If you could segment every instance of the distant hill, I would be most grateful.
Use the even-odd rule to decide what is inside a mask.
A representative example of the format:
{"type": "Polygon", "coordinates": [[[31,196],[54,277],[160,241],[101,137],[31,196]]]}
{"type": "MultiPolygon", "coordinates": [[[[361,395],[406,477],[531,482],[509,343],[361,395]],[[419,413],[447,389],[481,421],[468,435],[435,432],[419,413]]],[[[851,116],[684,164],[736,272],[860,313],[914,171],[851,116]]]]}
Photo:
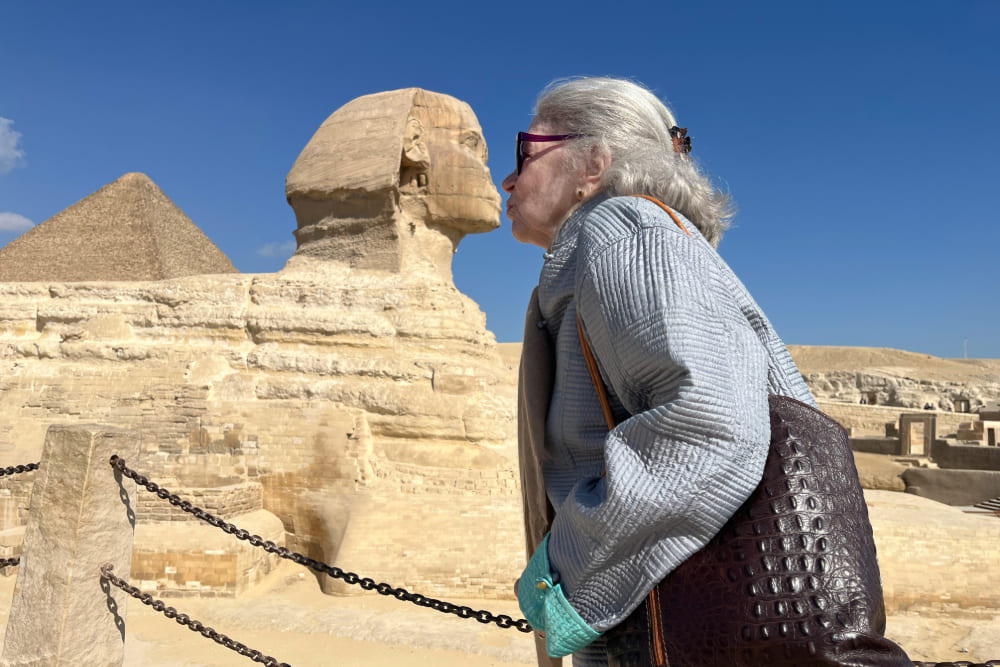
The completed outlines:
{"type": "Polygon", "coordinates": [[[929,355],[888,348],[833,346],[814,346],[790,345],[789,350],[802,375],[835,371],[872,371],[903,377],[919,377],[923,379],[964,383],[982,381],[995,383],[1000,381],[1000,359],[964,359],[940,358],[929,355]]]}
{"type": "MultiPolygon", "coordinates": [[[[963,359],[941,358],[929,355],[888,348],[790,345],[789,350],[801,374],[859,373],[893,377],[923,379],[936,382],[945,382],[961,384],[1000,384],[1000,359],[963,359]]],[[[517,367],[521,347],[521,343],[500,343],[499,347],[502,358],[513,367],[517,367]]]]}

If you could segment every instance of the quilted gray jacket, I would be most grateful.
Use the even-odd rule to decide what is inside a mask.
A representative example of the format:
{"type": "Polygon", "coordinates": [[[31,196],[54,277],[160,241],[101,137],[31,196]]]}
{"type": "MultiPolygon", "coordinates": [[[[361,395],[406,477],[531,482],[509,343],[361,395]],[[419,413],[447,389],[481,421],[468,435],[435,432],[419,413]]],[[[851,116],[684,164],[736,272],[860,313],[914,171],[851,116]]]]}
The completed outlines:
{"type": "Polygon", "coordinates": [[[556,357],[552,393],[545,425],[544,451],[539,454],[545,490],[554,510],[548,554],[552,570],[574,609],[594,630],[605,631],[623,620],[659,581],[690,555],[704,546],[751,493],[759,481],[769,445],[768,392],[815,403],[781,340],[739,279],[691,223],[682,218],[686,233],[656,204],[637,197],[599,197],[585,204],[562,226],[543,266],[537,291],[542,320],[537,324],[548,333],[556,357]],[[619,425],[609,433],[582,354],[576,322],[578,314],[599,365],[619,425]]]}

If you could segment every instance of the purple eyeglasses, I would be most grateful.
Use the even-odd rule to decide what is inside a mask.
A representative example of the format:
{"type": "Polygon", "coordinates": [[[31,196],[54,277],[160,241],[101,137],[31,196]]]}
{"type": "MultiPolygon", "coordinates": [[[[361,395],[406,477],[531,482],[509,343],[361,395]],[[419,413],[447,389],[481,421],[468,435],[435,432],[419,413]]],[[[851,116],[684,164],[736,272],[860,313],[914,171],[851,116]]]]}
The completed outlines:
{"type": "Polygon", "coordinates": [[[516,173],[520,175],[525,158],[530,156],[525,155],[523,151],[523,142],[551,142],[562,141],[585,136],[581,134],[570,134],[550,135],[532,134],[525,132],[518,132],[516,142],[516,173]]]}

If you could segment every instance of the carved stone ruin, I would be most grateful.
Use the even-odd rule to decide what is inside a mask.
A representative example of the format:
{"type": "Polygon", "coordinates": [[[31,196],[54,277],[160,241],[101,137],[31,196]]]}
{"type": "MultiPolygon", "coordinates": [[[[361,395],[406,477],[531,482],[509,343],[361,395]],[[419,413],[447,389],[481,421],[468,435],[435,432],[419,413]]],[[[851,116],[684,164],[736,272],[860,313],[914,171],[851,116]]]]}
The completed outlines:
{"type": "Polygon", "coordinates": [[[936,437],[936,417],[932,415],[909,414],[905,413],[900,415],[900,424],[899,429],[901,454],[906,455],[915,455],[930,456],[932,445],[936,437]],[[920,438],[913,438],[914,430],[920,431],[920,438]]]}
{"type": "MultiPolygon", "coordinates": [[[[215,514],[316,559],[433,596],[506,597],[524,561],[515,458],[514,368],[503,362],[481,311],[451,281],[451,258],[463,235],[499,227],[499,198],[485,163],[486,147],[476,118],[467,104],[448,96],[413,88],[362,97],[345,105],[324,122],[290,171],[285,192],[297,218],[297,250],[284,270],[275,274],[215,274],[146,282],[61,282],[58,278],[0,284],[0,449],[8,463],[36,460],[48,425],[90,422],[121,424],[142,433],[142,450],[130,466],[215,514]]],[[[199,523],[149,493],[139,491],[132,582],[153,594],[232,596],[244,591],[273,567],[274,558],[199,523]]],[[[14,540],[25,523],[30,480],[0,479],[0,546],[14,540]]]]}
{"type": "Polygon", "coordinates": [[[1000,429],[1000,421],[986,420],[978,420],[980,421],[962,423],[957,433],[956,438],[961,441],[970,442],[974,442],[988,446],[997,446],[997,434],[1000,429]]]}

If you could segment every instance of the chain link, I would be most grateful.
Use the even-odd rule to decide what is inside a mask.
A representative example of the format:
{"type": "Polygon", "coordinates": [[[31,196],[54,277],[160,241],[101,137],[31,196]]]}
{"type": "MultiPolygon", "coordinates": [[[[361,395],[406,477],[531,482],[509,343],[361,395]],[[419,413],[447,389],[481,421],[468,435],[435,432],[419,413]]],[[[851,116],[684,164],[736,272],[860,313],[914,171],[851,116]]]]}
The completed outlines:
{"type": "Polygon", "coordinates": [[[175,608],[166,605],[163,601],[143,592],[122,579],[112,574],[113,567],[112,563],[105,563],[101,568],[101,578],[116,586],[141,602],[191,630],[255,662],[264,664],[268,667],[291,667],[288,663],[278,662],[275,658],[266,655],[211,628],[183,613],[179,613],[175,608]]]}
{"type": "Polygon", "coordinates": [[[502,628],[514,628],[523,633],[532,633],[532,627],[526,619],[515,619],[505,614],[495,615],[486,610],[478,610],[431,598],[383,583],[376,583],[373,579],[357,575],[297,553],[229,523],[184,500],[129,468],[124,460],[114,454],[109,461],[111,466],[170,504],[254,546],[313,570],[361,587],[366,590],[373,590],[380,594],[463,618],[473,618],[483,624],[493,623],[502,628]]]}
{"type": "Polygon", "coordinates": [[[4,567],[13,566],[18,566],[20,559],[19,557],[12,557],[10,558],[4,558],[0,559],[0,568],[4,567]]]}
{"type": "Polygon", "coordinates": [[[21,465],[11,466],[4,468],[0,468],[0,476],[6,476],[37,470],[39,467],[39,463],[30,463],[21,465]]]}

